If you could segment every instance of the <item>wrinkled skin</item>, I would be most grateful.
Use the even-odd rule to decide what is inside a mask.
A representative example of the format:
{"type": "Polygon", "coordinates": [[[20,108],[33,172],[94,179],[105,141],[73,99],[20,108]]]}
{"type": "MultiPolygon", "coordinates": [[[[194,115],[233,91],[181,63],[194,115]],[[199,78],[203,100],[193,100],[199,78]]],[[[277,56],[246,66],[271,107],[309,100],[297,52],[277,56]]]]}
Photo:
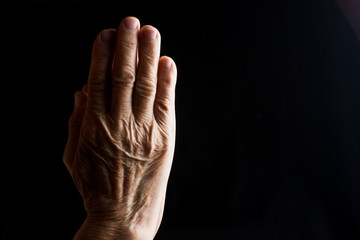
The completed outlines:
{"type": "Polygon", "coordinates": [[[87,217],[74,239],[153,239],[159,227],[162,217],[167,183],[173,157],[175,141],[175,110],[174,101],[175,97],[176,69],[175,63],[168,57],[160,57],[160,33],[152,26],[141,26],[137,18],[129,17],[123,20],[117,30],[113,29],[103,30],[94,41],[91,64],[88,82],[81,91],[75,92],[75,107],[69,122],[69,136],[64,155],[64,162],[70,173],[75,185],[82,196],[87,213],[87,217]]]}

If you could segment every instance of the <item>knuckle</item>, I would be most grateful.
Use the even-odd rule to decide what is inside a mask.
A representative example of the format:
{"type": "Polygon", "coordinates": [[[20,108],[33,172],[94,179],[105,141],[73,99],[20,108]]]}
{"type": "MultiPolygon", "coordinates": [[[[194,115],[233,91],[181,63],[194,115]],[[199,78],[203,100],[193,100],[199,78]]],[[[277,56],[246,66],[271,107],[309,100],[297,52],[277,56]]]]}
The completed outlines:
{"type": "Polygon", "coordinates": [[[94,65],[91,67],[96,68],[107,69],[107,67],[109,63],[108,55],[101,53],[103,54],[100,54],[96,57],[92,63],[94,65]]]}
{"type": "Polygon", "coordinates": [[[139,80],[141,82],[145,84],[151,85],[151,86],[155,87],[156,77],[157,79],[156,75],[155,68],[151,67],[151,65],[145,66],[138,70],[137,77],[139,80]]]}
{"type": "Polygon", "coordinates": [[[156,49],[152,48],[151,48],[149,49],[148,49],[141,54],[141,60],[143,60],[143,62],[150,63],[150,64],[154,64],[158,58],[158,54],[156,49]]]}
{"type": "Polygon", "coordinates": [[[109,77],[110,73],[108,66],[107,68],[108,62],[108,60],[104,58],[99,58],[92,62],[91,70],[89,76],[90,82],[99,82],[104,81],[109,77]]]}
{"type": "Polygon", "coordinates": [[[173,89],[174,88],[173,79],[171,75],[165,75],[167,76],[162,76],[161,79],[160,84],[165,88],[173,89]]]}
{"type": "Polygon", "coordinates": [[[124,51],[132,51],[136,49],[137,49],[137,41],[135,38],[132,42],[132,40],[128,40],[122,39],[124,40],[120,40],[119,44],[120,44],[124,51]]]}
{"type": "Polygon", "coordinates": [[[163,125],[168,125],[169,123],[169,118],[173,113],[171,105],[164,103],[159,103],[155,105],[154,111],[155,117],[157,122],[163,125]]]}
{"type": "Polygon", "coordinates": [[[112,81],[113,81],[113,84],[117,85],[130,84],[134,83],[135,79],[135,73],[131,67],[129,66],[125,66],[127,67],[118,68],[114,73],[112,81]]]}
{"type": "Polygon", "coordinates": [[[140,78],[139,76],[138,80],[139,79],[136,83],[136,91],[139,95],[144,96],[151,96],[155,94],[156,86],[156,81],[153,80],[155,79],[149,76],[143,76],[140,78]]]}
{"type": "Polygon", "coordinates": [[[156,103],[157,108],[161,111],[167,112],[171,110],[172,108],[173,102],[169,97],[163,96],[158,96],[157,99],[157,105],[156,103]]]}
{"type": "Polygon", "coordinates": [[[137,84],[141,87],[149,88],[154,89],[156,88],[156,77],[153,76],[153,74],[143,74],[139,73],[137,77],[137,84]]]}
{"type": "Polygon", "coordinates": [[[151,89],[146,87],[142,87],[138,86],[136,89],[136,95],[144,99],[146,99],[150,100],[154,98],[155,94],[155,92],[151,89]]]}
{"type": "Polygon", "coordinates": [[[104,84],[106,79],[109,77],[109,73],[105,70],[99,69],[95,71],[93,71],[91,72],[89,78],[89,85],[93,86],[96,85],[102,85],[104,84]]]}
{"type": "MultiPolygon", "coordinates": [[[[99,92],[103,92],[106,88],[106,83],[105,81],[91,80],[88,83],[88,90],[90,94],[93,94],[99,92]]],[[[92,78],[98,79],[99,77],[98,78],[95,74],[95,76],[92,76],[92,78]]]]}

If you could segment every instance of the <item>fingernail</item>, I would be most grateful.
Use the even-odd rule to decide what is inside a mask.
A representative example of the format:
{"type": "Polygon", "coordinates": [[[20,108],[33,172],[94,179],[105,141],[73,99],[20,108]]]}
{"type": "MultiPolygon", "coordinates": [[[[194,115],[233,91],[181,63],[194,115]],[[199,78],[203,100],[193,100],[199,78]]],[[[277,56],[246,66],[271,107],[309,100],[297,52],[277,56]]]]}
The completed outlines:
{"type": "Polygon", "coordinates": [[[170,59],[167,58],[162,61],[162,66],[165,68],[163,69],[169,70],[171,68],[172,62],[170,59]]]}
{"type": "Polygon", "coordinates": [[[104,42],[108,42],[112,40],[110,39],[112,39],[114,35],[112,30],[105,30],[103,32],[102,30],[101,36],[101,40],[104,42]]]}
{"type": "Polygon", "coordinates": [[[143,34],[144,34],[145,38],[149,39],[147,40],[152,40],[156,38],[157,33],[158,32],[153,29],[149,28],[150,29],[146,29],[143,34]]]}
{"type": "Polygon", "coordinates": [[[138,20],[136,18],[128,17],[130,18],[126,18],[124,21],[124,26],[129,30],[135,30],[137,28],[138,24],[138,20]]]}

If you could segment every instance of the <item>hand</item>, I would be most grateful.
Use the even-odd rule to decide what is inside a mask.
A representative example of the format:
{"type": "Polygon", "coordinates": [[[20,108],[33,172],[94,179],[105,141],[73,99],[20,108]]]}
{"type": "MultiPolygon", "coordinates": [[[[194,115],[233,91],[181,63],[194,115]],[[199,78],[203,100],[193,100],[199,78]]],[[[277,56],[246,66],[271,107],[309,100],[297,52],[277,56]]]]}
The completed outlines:
{"type": "Polygon", "coordinates": [[[140,23],[136,18],[128,17],[121,22],[118,29],[103,30],[97,37],[93,46],[91,66],[87,85],[80,91],[75,93],[75,104],[74,111],[69,121],[69,136],[64,155],[64,162],[69,171],[76,186],[82,196],[87,214],[87,218],[74,239],[153,239],[159,227],[162,217],[167,183],[173,158],[175,139],[175,109],[174,105],[176,77],[177,73],[175,63],[168,57],[160,57],[160,33],[152,26],[143,26],[140,30],[140,23]]]}

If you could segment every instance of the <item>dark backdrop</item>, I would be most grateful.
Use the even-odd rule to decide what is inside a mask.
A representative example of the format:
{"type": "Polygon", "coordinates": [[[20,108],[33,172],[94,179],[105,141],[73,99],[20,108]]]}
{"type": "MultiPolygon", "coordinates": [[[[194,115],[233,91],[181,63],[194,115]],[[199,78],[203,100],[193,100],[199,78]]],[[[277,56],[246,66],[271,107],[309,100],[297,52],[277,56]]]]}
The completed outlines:
{"type": "Polygon", "coordinates": [[[138,17],[142,24],[152,24],[162,32],[162,54],[172,56],[179,67],[176,102],[177,120],[177,141],[173,167],[169,182],[165,213],[162,224],[156,239],[265,239],[360,239],[360,44],[346,19],[333,0],[269,1],[208,1],[207,5],[193,1],[135,2],[79,1],[46,1],[20,1],[3,9],[6,16],[2,33],[3,74],[1,82],[2,126],[2,155],[1,159],[2,185],[2,238],[7,239],[70,239],[86,217],[81,200],[62,161],[62,153],[67,139],[67,122],[73,108],[73,94],[87,81],[92,43],[97,33],[104,28],[116,28],[123,17],[130,15],[138,17]]]}

